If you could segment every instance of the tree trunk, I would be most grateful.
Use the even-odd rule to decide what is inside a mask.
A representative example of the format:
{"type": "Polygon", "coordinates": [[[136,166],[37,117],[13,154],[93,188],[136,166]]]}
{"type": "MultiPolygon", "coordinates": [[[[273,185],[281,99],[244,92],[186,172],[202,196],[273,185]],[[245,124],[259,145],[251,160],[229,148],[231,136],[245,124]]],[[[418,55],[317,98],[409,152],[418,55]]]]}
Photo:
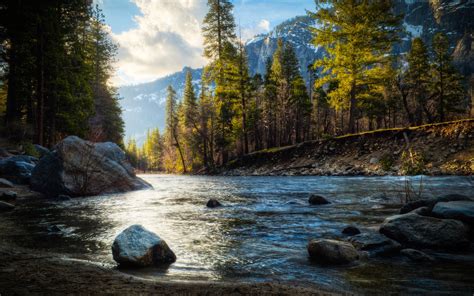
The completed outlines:
{"type": "Polygon", "coordinates": [[[352,83],[350,95],[350,100],[349,117],[348,130],[350,133],[354,133],[355,131],[355,121],[356,101],[356,83],[354,80],[352,83]]]}

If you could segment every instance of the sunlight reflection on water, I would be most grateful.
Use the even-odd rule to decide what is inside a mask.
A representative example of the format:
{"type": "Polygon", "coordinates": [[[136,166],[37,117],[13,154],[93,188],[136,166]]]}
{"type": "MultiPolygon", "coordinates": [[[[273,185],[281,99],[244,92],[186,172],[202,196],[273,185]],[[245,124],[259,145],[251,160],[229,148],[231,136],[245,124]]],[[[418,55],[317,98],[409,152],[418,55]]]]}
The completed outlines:
{"type": "MultiPolygon", "coordinates": [[[[387,280],[391,289],[406,291],[411,285],[405,283],[406,277],[424,279],[426,272],[423,268],[415,269],[405,263],[398,264],[395,269],[373,276],[364,269],[376,270],[385,266],[386,262],[377,260],[354,267],[344,268],[322,268],[310,262],[307,257],[306,245],[309,239],[318,237],[342,238],[341,230],[350,223],[362,228],[376,228],[385,218],[398,210],[404,182],[404,177],[222,177],[154,175],[143,175],[144,179],[153,184],[155,190],[148,190],[73,200],[60,203],[49,202],[40,205],[25,205],[9,218],[23,222],[28,235],[15,237],[21,244],[61,252],[73,254],[114,266],[110,249],[115,236],[121,231],[132,224],[141,224],[162,237],[177,255],[178,260],[167,268],[154,268],[126,271],[146,277],[165,277],[172,280],[244,280],[259,281],[272,280],[311,283],[349,288],[358,287],[361,283],[387,280]],[[322,194],[332,201],[332,205],[320,206],[308,206],[307,199],[310,193],[322,194]],[[209,198],[215,198],[224,204],[223,208],[209,209],[204,206],[209,198]],[[64,232],[53,235],[45,229],[51,225],[58,225],[64,232]]],[[[472,177],[424,177],[424,195],[429,196],[448,193],[472,194],[472,177]]],[[[468,284],[459,277],[461,282],[434,280],[428,288],[447,289],[452,286],[463,287],[468,284]]],[[[467,268],[474,279],[473,265],[446,267],[448,275],[465,274],[467,268]]]]}

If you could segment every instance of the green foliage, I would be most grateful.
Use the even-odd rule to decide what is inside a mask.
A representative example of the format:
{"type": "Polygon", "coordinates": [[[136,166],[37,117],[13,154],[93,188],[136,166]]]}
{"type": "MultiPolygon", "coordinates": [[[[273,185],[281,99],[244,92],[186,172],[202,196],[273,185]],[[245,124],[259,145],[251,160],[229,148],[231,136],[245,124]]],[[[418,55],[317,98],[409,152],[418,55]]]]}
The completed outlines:
{"type": "Polygon", "coordinates": [[[384,171],[390,171],[394,163],[394,159],[392,155],[393,154],[387,153],[380,158],[380,162],[379,160],[381,166],[384,171]]]}
{"type": "Polygon", "coordinates": [[[24,142],[20,144],[23,148],[23,152],[27,155],[28,155],[39,158],[40,157],[40,153],[35,149],[34,145],[30,142],[24,142]]]}
{"type": "Polygon", "coordinates": [[[321,70],[323,75],[317,81],[316,86],[322,86],[337,80],[337,86],[331,90],[328,94],[332,106],[338,110],[349,109],[349,132],[354,132],[356,112],[358,101],[364,99],[372,97],[377,93],[381,93],[386,80],[390,79],[391,72],[389,67],[391,63],[390,53],[393,43],[398,40],[400,28],[400,17],[392,15],[392,1],[361,1],[349,0],[337,1],[320,0],[316,1],[318,8],[317,12],[311,14],[319,24],[314,30],[315,38],[313,43],[317,46],[323,46],[328,53],[326,57],[315,62],[314,67],[321,70]]]}
{"type": "Polygon", "coordinates": [[[421,152],[416,151],[411,148],[402,153],[401,158],[401,170],[402,174],[407,175],[420,175],[424,173],[425,171],[425,158],[421,152]]]}

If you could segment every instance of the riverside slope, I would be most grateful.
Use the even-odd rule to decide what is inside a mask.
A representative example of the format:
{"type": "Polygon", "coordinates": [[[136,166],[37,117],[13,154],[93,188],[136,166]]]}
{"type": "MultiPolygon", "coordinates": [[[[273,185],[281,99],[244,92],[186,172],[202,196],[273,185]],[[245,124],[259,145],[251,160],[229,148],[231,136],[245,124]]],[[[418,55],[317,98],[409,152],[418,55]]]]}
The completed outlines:
{"type": "Polygon", "coordinates": [[[347,135],[323,140],[309,141],[296,145],[259,151],[234,160],[219,169],[218,174],[223,175],[328,175],[342,176],[361,175],[403,175],[403,153],[410,150],[423,157],[422,173],[429,175],[472,175],[474,168],[474,118],[456,121],[408,128],[399,128],[375,131],[352,135],[347,135]]]}

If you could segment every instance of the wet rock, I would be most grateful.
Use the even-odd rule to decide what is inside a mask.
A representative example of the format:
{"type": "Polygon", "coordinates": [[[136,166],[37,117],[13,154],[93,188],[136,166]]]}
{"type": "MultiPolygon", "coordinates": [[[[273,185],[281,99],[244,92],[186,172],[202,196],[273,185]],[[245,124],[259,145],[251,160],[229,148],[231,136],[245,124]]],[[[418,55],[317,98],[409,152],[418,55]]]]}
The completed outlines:
{"type": "Polygon", "coordinates": [[[165,241],[161,239],[158,235],[147,230],[142,225],[132,225],[119,234],[115,239],[112,247],[113,259],[121,265],[128,266],[144,267],[149,266],[171,263],[176,261],[176,256],[168,246],[165,241]]]}
{"type": "Polygon", "coordinates": [[[429,262],[434,261],[434,258],[421,251],[413,249],[404,249],[400,251],[400,255],[401,254],[407,257],[413,261],[420,262],[429,262]]]}
{"type": "Polygon", "coordinates": [[[310,241],[307,247],[310,258],[323,263],[338,264],[345,264],[353,262],[359,259],[359,255],[357,251],[352,244],[346,242],[334,240],[326,239],[315,239],[310,241]]]}
{"type": "Polygon", "coordinates": [[[49,232],[56,233],[61,232],[61,229],[56,225],[52,225],[47,227],[48,231],[49,232]]]}
{"type": "Polygon", "coordinates": [[[400,214],[405,214],[414,210],[421,207],[425,207],[429,208],[430,212],[432,210],[436,203],[440,202],[461,201],[466,201],[473,200],[473,198],[466,196],[458,194],[448,194],[450,195],[445,195],[437,198],[429,199],[423,199],[407,203],[400,210],[400,214]]]}
{"type": "Polygon", "coordinates": [[[36,151],[40,155],[40,159],[41,158],[50,153],[50,150],[47,148],[37,144],[35,144],[34,147],[36,151]]]}
{"type": "Polygon", "coordinates": [[[402,248],[401,244],[379,233],[375,232],[369,232],[353,236],[348,240],[359,250],[368,252],[369,257],[382,256],[390,255],[398,252],[402,248]]]}
{"type": "Polygon", "coordinates": [[[3,178],[0,178],[0,187],[3,188],[13,188],[14,186],[15,185],[11,182],[3,178]]]}
{"type": "Polygon", "coordinates": [[[11,204],[6,202],[0,201],[0,212],[3,212],[12,210],[16,207],[15,206],[11,204]]]}
{"type": "Polygon", "coordinates": [[[387,218],[380,227],[380,232],[390,238],[395,240],[408,247],[419,248],[442,249],[466,249],[469,245],[469,229],[466,225],[459,221],[451,219],[441,219],[419,215],[415,213],[407,213],[409,214],[398,215],[387,218]]]}
{"type": "Polygon", "coordinates": [[[422,207],[418,208],[412,211],[412,213],[415,213],[422,216],[431,216],[431,212],[430,208],[426,207],[422,207]]]}
{"type": "Polygon", "coordinates": [[[9,202],[10,201],[14,201],[17,197],[17,193],[12,191],[9,191],[1,193],[0,198],[1,201],[5,201],[9,202]]]}
{"type": "Polygon", "coordinates": [[[459,220],[465,222],[469,224],[474,224],[474,201],[452,201],[450,202],[440,202],[435,205],[432,211],[433,215],[441,218],[448,219],[454,219],[459,220]]]}
{"type": "Polygon", "coordinates": [[[321,196],[317,195],[311,195],[308,200],[309,204],[314,205],[319,205],[330,204],[330,202],[325,198],[321,196]]]}
{"type": "Polygon", "coordinates": [[[57,199],[63,201],[68,201],[72,199],[70,196],[61,194],[62,195],[58,195],[57,199]]]}
{"type": "Polygon", "coordinates": [[[28,184],[30,180],[32,172],[35,166],[35,165],[31,163],[29,158],[25,158],[21,156],[14,156],[7,158],[0,160],[0,177],[10,180],[15,183],[20,184],[28,184]]]}
{"type": "Polygon", "coordinates": [[[55,197],[59,195],[80,196],[89,196],[151,188],[151,185],[136,176],[126,160],[125,153],[116,145],[112,143],[100,143],[96,144],[79,138],[74,136],[69,136],[55,146],[54,151],[43,157],[33,171],[31,181],[31,188],[42,193],[55,197]]]}
{"type": "Polygon", "coordinates": [[[222,206],[222,205],[218,200],[214,199],[210,199],[207,203],[206,206],[209,208],[214,208],[222,206]]]}
{"type": "Polygon", "coordinates": [[[350,236],[353,236],[361,233],[359,229],[357,227],[353,226],[349,226],[345,227],[342,231],[342,233],[350,236]]]}

